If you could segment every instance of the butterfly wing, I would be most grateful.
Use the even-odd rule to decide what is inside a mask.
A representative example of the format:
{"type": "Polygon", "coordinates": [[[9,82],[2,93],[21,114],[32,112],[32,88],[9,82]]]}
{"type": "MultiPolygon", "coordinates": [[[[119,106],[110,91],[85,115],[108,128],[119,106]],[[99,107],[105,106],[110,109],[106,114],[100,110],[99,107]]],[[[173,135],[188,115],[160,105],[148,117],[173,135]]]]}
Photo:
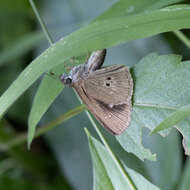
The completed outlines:
{"type": "Polygon", "coordinates": [[[128,70],[126,66],[110,66],[109,68],[103,69],[105,68],[95,71],[97,75],[89,75],[87,78],[79,80],[78,82],[73,85],[79,95],[88,108],[99,122],[111,133],[117,135],[122,133],[128,126],[130,122],[131,118],[131,99],[133,86],[132,83],[132,79],[128,70]],[[107,78],[110,76],[113,82],[111,83],[112,87],[107,89],[104,82],[106,80],[111,80],[107,78]],[[96,80],[97,77],[97,82],[96,80]]]}
{"type": "Polygon", "coordinates": [[[98,121],[110,132],[115,135],[118,135],[122,133],[129,125],[131,118],[131,105],[129,102],[128,104],[124,103],[119,105],[116,105],[111,108],[107,105],[101,102],[94,102],[93,105],[96,108],[94,109],[89,109],[93,114],[98,121]]]}
{"type": "Polygon", "coordinates": [[[129,71],[127,67],[123,65],[114,65],[112,66],[106,67],[98,70],[88,75],[85,81],[84,82],[85,90],[89,95],[95,99],[111,105],[115,105],[130,101],[131,99],[133,89],[133,85],[132,78],[129,71]]]}

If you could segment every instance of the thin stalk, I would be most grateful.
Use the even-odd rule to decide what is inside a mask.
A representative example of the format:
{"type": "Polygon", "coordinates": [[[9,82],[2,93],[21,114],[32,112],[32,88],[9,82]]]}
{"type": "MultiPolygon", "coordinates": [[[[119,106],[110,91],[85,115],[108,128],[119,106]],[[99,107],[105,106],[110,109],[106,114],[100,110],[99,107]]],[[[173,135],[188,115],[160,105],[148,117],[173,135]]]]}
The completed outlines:
{"type": "Polygon", "coordinates": [[[174,34],[187,46],[190,50],[190,41],[187,37],[183,32],[179,31],[175,30],[177,31],[174,31],[174,34]]]}
{"type": "Polygon", "coordinates": [[[51,46],[52,44],[53,46],[53,40],[50,35],[44,22],[37,9],[33,0],[29,0],[31,6],[38,20],[45,35],[47,39],[51,46]]]}
{"type": "MultiPolygon", "coordinates": [[[[69,111],[52,121],[42,126],[41,126],[36,130],[35,137],[37,137],[44,134],[48,131],[68,120],[78,114],[85,110],[86,106],[83,104],[69,111]]],[[[27,138],[27,133],[23,133],[23,134],[16,135],[18,136],[13,138],[15,139],[10,140],[6,143],[0,143],[0,149],[5,151],[13,147],[22,143],[26,142],[27,138]]]]}

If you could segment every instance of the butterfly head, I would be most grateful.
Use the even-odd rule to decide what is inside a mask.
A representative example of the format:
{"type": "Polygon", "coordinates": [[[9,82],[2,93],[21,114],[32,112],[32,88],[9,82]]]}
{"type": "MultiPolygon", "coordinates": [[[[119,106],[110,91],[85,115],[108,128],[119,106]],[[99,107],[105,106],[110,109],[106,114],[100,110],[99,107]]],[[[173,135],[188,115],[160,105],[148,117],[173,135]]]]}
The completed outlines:
{"type": "Polygon", "coordinates": [[[69,75],[65,74],[62,74],[60,77],[61,80],[64,85],[69,85],[69,87],[72,83],[72,79],[69,75]]]}
{"type": "Polygon", "coordinates": [[[81,77],[85,72],[85,70],[84,65],[80,65],[73,67],[70,72],[69,74],[62,74],[60,77],[61,80],[63,84],[70,86],[72,86],[72,84],[80,79],[81,77]]]}

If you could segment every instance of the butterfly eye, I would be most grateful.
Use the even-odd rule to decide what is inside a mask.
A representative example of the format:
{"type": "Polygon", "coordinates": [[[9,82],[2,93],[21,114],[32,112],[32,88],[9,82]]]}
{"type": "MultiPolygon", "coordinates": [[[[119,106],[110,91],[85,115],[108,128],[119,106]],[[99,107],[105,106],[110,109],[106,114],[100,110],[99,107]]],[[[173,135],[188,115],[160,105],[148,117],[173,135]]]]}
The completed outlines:
{"type": "Polygon", "coordinates": [[[72,83],[72,79],[70,78],[66,78],[65,80],[65,84],[68,85],[72,83]]]}
{"type": "Polygon", "coordinates": [[[106,86],[110,86],[110,83],[106,83],[106,86]]]}
{"type": "Polygon", "coordinates": [[[111,80],[111,77],[107,77],[107,80],[111,80]]]}

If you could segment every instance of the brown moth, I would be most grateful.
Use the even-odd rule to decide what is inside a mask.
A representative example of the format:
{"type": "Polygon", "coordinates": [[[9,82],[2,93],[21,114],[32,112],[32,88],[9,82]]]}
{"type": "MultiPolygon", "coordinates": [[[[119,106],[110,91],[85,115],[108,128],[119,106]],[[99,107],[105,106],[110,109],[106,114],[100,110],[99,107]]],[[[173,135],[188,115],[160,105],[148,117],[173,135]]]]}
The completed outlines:
{"type": "Polygon", "coordinates": [[[76,66],[72,69],[68,75],[66,74],[61,75],[61,81],[66,85],[73,87],[91,112],[100,123],[110,132],[115,135],[121,134],[129,125],[131,118],[131,101],[133,90],[133,81],[129,70],[126,66],[122,65],[116,65],[104,67],[101,67],[105,59],[106,49],[93,52],[88,60],[85,64],[76,66]]]}

